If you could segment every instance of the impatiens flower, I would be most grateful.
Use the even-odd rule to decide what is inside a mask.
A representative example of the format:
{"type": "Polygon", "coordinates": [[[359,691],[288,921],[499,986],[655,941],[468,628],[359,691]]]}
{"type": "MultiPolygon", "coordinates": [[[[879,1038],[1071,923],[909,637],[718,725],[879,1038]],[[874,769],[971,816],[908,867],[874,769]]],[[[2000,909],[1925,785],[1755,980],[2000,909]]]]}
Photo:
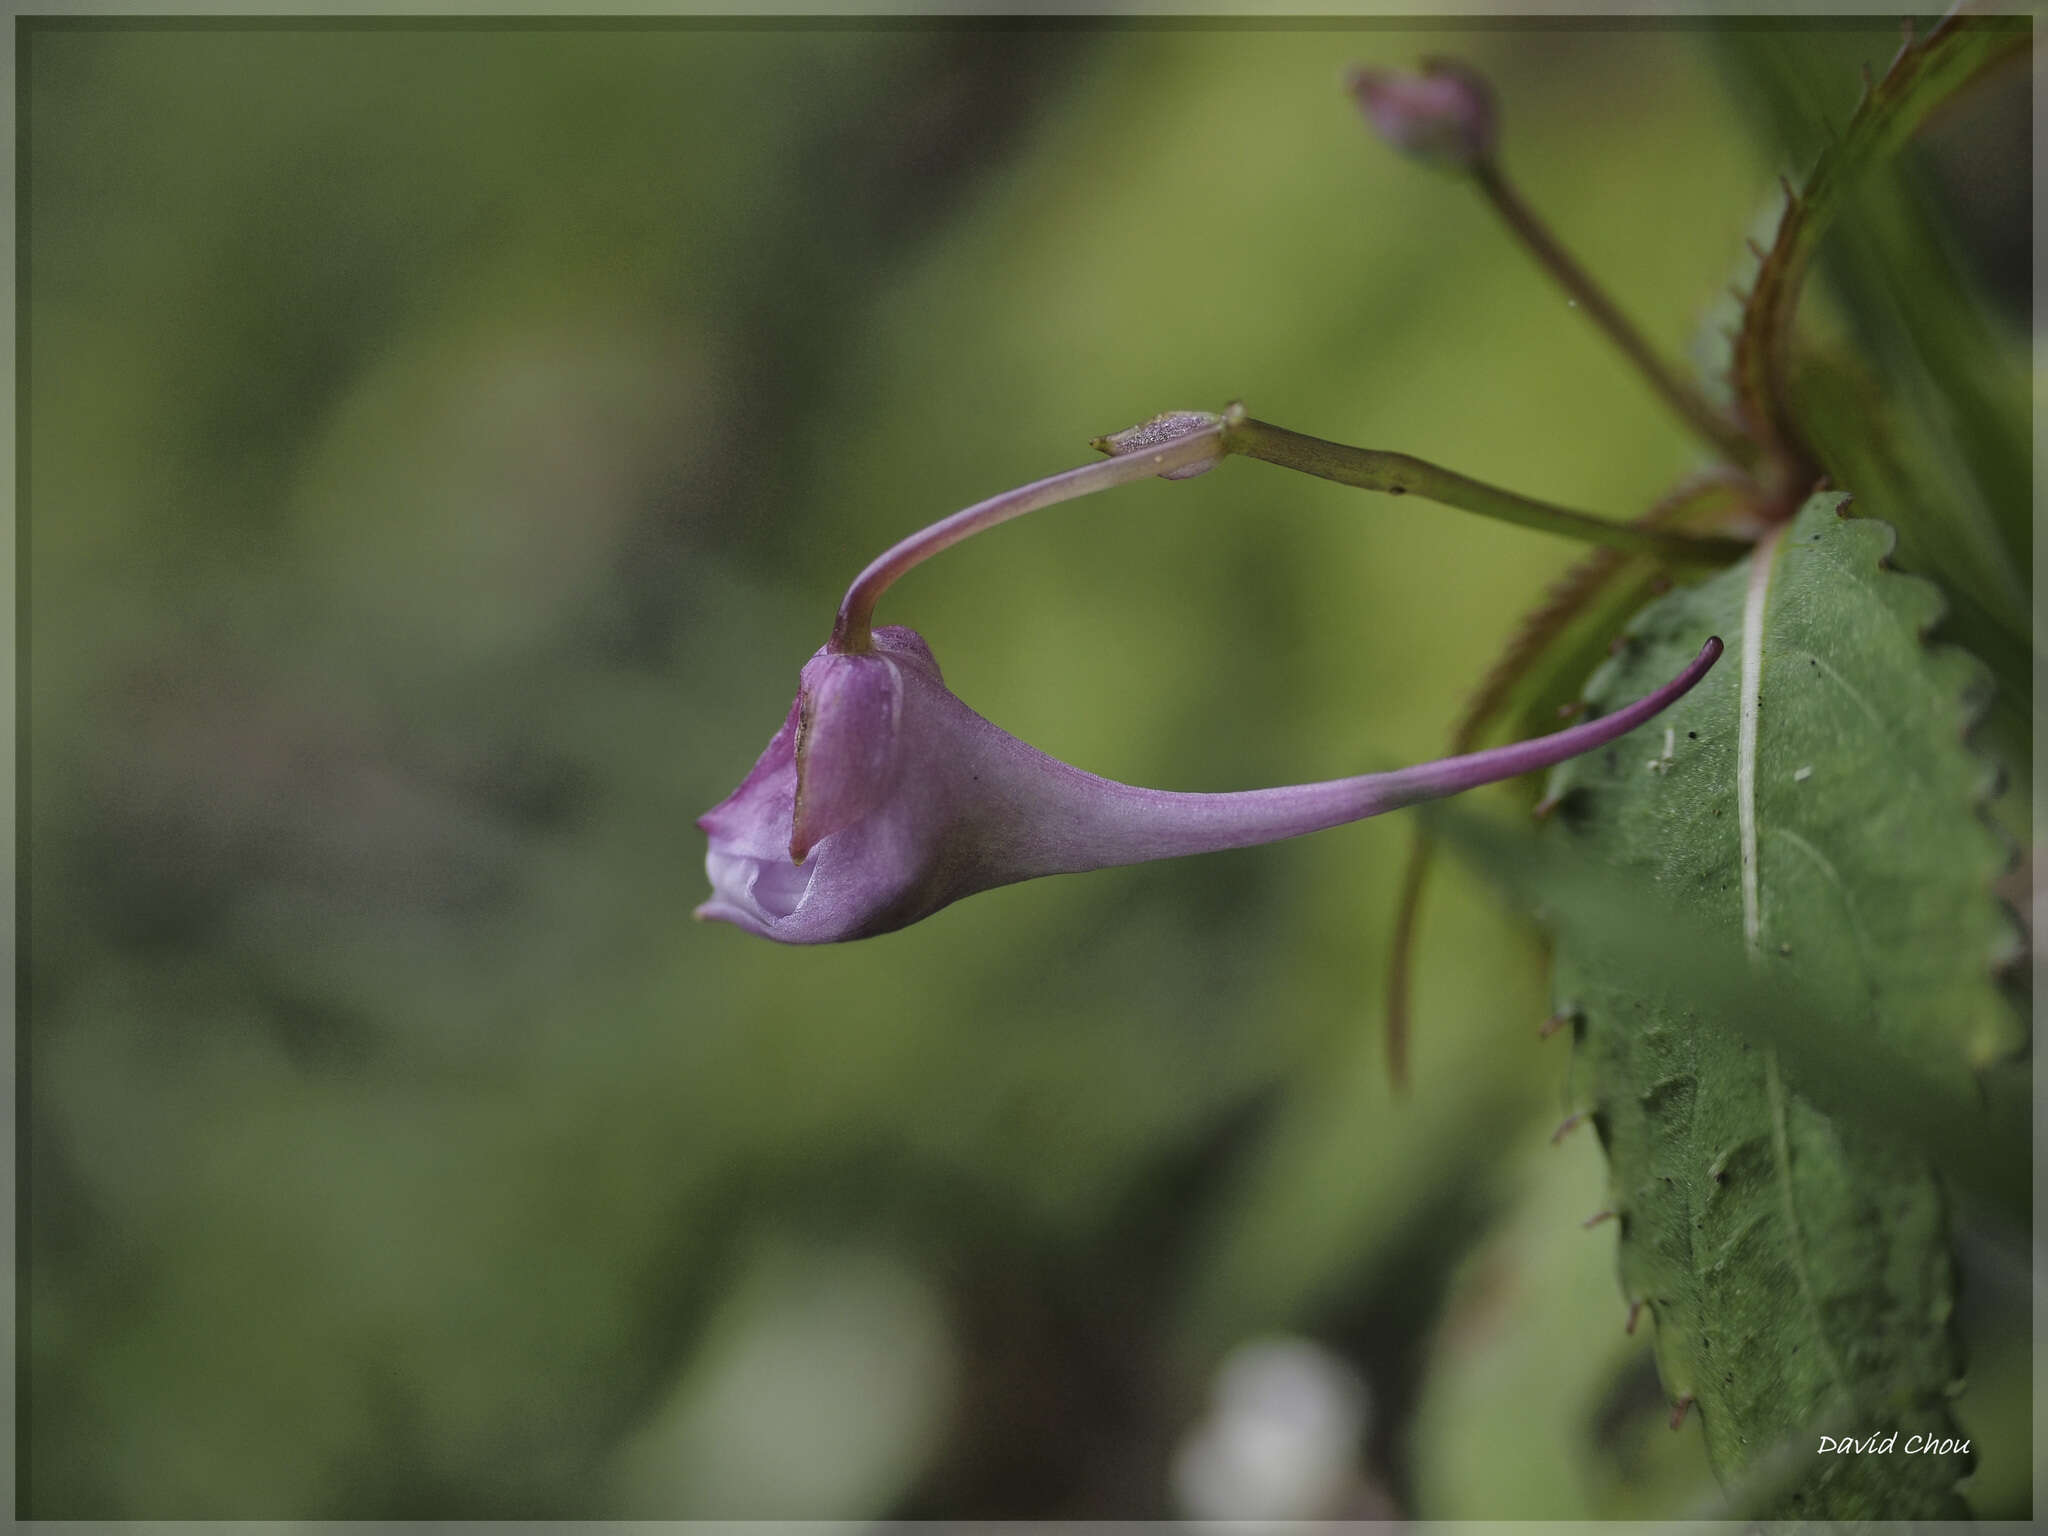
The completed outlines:
{"type": "Polygon", "coordinates": [[[865,650],[823,648],[802,668],[799,693],[785,721],[738,790],[698,822],[709,838],[707,871],[715,894],[697,913],[785,943],[828,943],[893,931],[977,891],[1032,878],[1261,844],[1314,832],[1543,768],[1611,742],[1650,719],[1697,683],[1721,654],[1721,640],[1711,637],[1690,667],[1666,687],[1611,715],[1538,739],[1406,769],[1296,786],[1230,793],[1169,792],[1122,785],[1059,762],[989,723],[947,690],[928,646],[910,629],[886,626],[868,633],[865,650]]]}
{"type": "Polygon", "coordinates": [[[1417,474],[1444,499],[1502,516],[1504,499],[1525,509],[1508,518],[1575,532],[1613,532],[1598,520],[1533,503],[1397,455],[1365,454],[1375,467],[1361,481],[1339,462],[1357,451],[1253,422],[1239,404],[1221,415],[1177,410],[1096,441],[1112,457],[1017,488],[957,512],[900,542],[869,563],[844,596],[829,641],[802,668],[797,699],[743,784],[697,823],[709,838],[706,866],[714,894],[696,913],[787,943],[825,943],[891,932],[973,892],[1032,878],[1260,844],[1313,832],[1550,766],[1626,735],[1691,688],[1719,658],[1722,642],[1711,637],[1691,667],[1666,687],[1613,715],[1535,740],[1402,770],[1288,787],[1223,794],[1158,791],[1112,782],[1052,759],[985,720],[948,691],[926,642],[909,628],[872,626],[875,602],[896,579],[930,556],[1025,513],[1111,486],[1199,474],[1236,450],[1333,478],[1398,490],[1417,474]]]}

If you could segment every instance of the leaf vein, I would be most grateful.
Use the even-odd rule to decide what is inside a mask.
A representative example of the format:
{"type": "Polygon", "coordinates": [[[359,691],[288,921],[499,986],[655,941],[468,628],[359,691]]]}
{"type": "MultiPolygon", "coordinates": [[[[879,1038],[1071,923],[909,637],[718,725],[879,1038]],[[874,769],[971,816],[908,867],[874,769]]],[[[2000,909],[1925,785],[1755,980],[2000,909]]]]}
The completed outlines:
{"type": "Polygon", "coordinates": [[[1786,1100],[1779,1072],[1776,1050],[1765,1053],[1766,1083],[1771,1130],[1772,1157],[1781,1191],[1788,1245],[1801,1298],[1812,1319],[1812,1334],[1839,1396],[1848,1396],[1846,1374],[1828,1336],[1812,1282],[1809,1255],[1793,1189],[1786,1100]]]}
{"type": "Polygon", "coordinates": [[[1783,525],[1760,540],[1752,555],[1743,616],[1743,649],[1738,708],[1737,788],[1743,928],[1746,945],[1754,952],[1761,928],[1756,806],[1756,779],[1762,674],[1764,621],[1775,561],[1785,533],[1783,525]]]}
{"type": "Polygon", "coordinates": [[[1818,670],[1825,672],[1841,688],[1872,723],[1882,736],[1889,739],[1896,734],[1879,713],[1868,703],[1860,692],[1825,657],[1809,652],[1809,659],[1815,663],[1818,670]]]}
{"type": "Polygon", "coordinates": [[[1785,840],[1808,858],[1837,892],[1846,921],[1846,927],[1856,951],[1859,962],[1867,967],[1875,951],[1875,946],[1866,930],[1864,917],[1858,910],[1849,884],[1843,880],[1832,861],[1806,838],[1789,828],[1775,826],[1770,829],[1771,836],[1785,840]]]}

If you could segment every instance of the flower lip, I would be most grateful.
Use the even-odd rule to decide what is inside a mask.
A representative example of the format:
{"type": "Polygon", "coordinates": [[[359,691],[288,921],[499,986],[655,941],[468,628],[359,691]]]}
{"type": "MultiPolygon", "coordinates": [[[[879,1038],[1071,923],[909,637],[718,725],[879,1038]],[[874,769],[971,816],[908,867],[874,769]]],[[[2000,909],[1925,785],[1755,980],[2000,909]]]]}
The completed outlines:
{"type": "Polygon", "coordinates": [[[903,765],[898,747],[906,692],[944,693],[938,666],[921,638],[910,630],[888,625],[874,631],[874,651],[849,656],[821,648],[802,669],[799,691],[782,724],[739,788],[696,822],[708,839],[705,867],[713,895],[693,913],[700,920],[725,922],[781,942],[814,943],[857,937],[909,921],[922,910],[895,918],[920,866],[912,856],[925,833],[918,814],[930,810],[930,792],[901,807],[891,805],[903,765]]]}
{"type": "Polygon", "coordinates": [[[715,895],[697,908],[694,915],[703,920],[724,920],[765,937],[775,937],[775,926],[795,916],[808,894],[816,871],[816,863],[805,869],[782,858],[763,858],[721,851],[714,843],[706,858],[706,871],[715,895]]]}

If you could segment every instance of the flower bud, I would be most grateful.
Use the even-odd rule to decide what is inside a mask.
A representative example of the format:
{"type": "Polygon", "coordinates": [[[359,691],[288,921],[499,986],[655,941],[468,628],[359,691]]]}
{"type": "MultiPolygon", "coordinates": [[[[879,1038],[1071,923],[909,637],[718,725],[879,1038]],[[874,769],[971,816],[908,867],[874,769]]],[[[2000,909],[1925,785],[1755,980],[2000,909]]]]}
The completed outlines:
{"type": "Polygon", "coordinates": [[[1494,155],[1498,134],[1492,89],[1477,72],[1456,61],[1438,58],[1424,61],[1421,74],[1405,74],[1362,68],[1353,71],[1347,84],[1375,131],[1393,146],[1437,168],[1454,172],[1467,172],[1494,155]]]}

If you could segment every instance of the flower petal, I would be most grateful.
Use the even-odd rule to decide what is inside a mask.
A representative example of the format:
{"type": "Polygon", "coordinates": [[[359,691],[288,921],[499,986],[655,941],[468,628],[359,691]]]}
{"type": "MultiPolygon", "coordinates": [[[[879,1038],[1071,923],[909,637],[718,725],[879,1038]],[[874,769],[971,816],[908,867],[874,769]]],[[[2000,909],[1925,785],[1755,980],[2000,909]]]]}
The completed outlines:
{"type": "Polygon", "coordinates": [[[799,719],[798,703],[793,702],[784,721],[739,787],[728,797],[698,819],[697,827],[708,835],[714,848],[748,857],[785,857],[790,839],[796,780],[795,744],[799,719]]]}
{"type": "Polygon", "coordinates": [[[862,818],[881,804],[895,784],[903,688],[895,663],[881,654],[825,654],[815,656],[803,669],[798,703],[799,719],[795,743],[796,777],[789,857],[799,865],[818,842],[862,818]]]}

